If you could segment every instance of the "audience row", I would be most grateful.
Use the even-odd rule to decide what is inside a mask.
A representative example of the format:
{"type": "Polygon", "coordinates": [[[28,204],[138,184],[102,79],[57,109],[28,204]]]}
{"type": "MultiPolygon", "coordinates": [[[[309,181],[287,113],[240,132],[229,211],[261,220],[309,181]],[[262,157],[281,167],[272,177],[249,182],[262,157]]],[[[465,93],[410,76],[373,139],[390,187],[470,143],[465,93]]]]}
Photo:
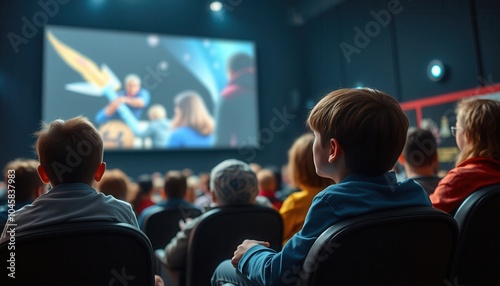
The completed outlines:
{"type": "MultiPolygon", "coordinates": [[[[409,206],[431,206],[453,214],[468,195],[481,187],[500,183],[500,101],[473,98],[462,100],[457,106],[457,124],[451,128],[460,152],[455,167],[442,178],[438,176],[437,141],[429,130],[408,128],[408,120],[396,100],[382,92],[368,88],[336,90],[326,96],[312,110],[307,121],[312,132],[298,137],[288,151],[288,163],[281,173],[272,167],[266,168],[233,159],[224,160],[209,173],[194,174],[188,169],[182,171],[170,170],[163,177],[160,173],[142,175],[133,181],[120,169],[107,170],[103,158],[102,138],[90,122],[82,117],[54,121],[37,133],[36,149],[39,161],[28,159],[18,159],[8,163],[3,170],[6,183],[10,170],[14,170],[16,175],[15,205],[10,201],[7,190],[0,211],[0,223],[17,222],[17,234],[31,228],[74,221],[106,220],[124,222],[139,228],[147,217],[160,209],[190,207],[205,212],[210,209],[229,205],[258,204],[274,208],[283,218],[283,248],[279,253],[271,249],[266,241],[245,240],[236,250],[232,259],[221,264],[213,278],[213,286],[230,281],[237,285],[278,285],[283,271],[301,263],[315,239],[329,226],[343,219],[382,209],[409,206]],[[86,154],[78,164],[67,164],[67,150],[78,150],[86,154]],[[397,161],[403,166],[408,179],[398,183],[395,173],[391,172],[397,161]]],[[[163,244],[167,245],[158,257],[169,272],[182,269],[185,264],[187,245],[192,230],[199,221],[198,217],[180,221],[177,235],[163,244]]],[[[6,227],[0,241],[6,241],[6,227]]]]}

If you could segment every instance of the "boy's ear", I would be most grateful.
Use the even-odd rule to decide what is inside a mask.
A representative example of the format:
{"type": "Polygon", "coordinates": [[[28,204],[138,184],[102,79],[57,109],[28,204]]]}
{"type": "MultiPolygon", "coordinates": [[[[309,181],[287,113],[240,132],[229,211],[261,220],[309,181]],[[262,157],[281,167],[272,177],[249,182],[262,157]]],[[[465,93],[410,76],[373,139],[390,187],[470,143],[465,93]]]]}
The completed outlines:
{"type": "Polygon", "coordinates": [[[398,159],[398,162],[403,165],[405,162],[405,158],[403,154],[401,154],[398,159]]]}
{"type": "Polygon", "coordinates": [[[331,138],[329,142],[330,145],[329,152],[328,162],[331,163],[339,158],[343,153],[343,149],[337,139],[333,138],[331,138]]]}
{"type": "Polygon", "coordinates": [[[215,195],[215,192],[211,192],[213,191],[209,192],[211,193],[211,198],[213,203],[217,203],[217,199],[215,195]]]}
{"type": "Polygon", "coordinates": [[[40,186],[36,189],[35,194],[35,198],[36,198],[44,194],[45,187],[41,186],[40,186]]]}
{"type": "Polygon", "coordinates": [[[37,168],[37,171],[41,180],[44,184],[49,184],[50,182],[50,181],[44,169],[40,164],[37,168]]]}
{"type": "Polygon", "coordinates": [[[101,162],[96,171],[94,178],[95,181],[98,182],[101,180],[104,173],[106,169],[106,164],[105,162],[101,162]]]}

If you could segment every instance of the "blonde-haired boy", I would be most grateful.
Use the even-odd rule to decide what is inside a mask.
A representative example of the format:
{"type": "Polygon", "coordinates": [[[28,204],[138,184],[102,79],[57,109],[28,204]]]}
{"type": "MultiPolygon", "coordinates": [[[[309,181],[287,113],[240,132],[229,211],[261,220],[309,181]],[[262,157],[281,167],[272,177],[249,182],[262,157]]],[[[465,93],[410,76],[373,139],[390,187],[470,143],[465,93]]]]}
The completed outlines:
{"type": "Polygon", "coordinates": [[[151,106],[148,110],[148,116],[150,120],[146,129],[136,134],[139,137],[150,137],[152,141],[152,147],[158,149],[166,148],[170,133],[170,128],[171,122],[167,118],[167,112],[164,106],[156,104],[151,106]]]}

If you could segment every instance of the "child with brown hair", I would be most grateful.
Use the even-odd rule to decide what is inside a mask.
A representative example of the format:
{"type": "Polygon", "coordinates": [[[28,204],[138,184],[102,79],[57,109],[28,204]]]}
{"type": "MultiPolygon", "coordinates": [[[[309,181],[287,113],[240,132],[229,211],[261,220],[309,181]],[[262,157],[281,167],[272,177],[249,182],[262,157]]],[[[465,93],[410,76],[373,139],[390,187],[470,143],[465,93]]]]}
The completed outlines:
{"type": "Polygon", "coordinates": [[[132,185],[128,177],[121,169],[115,168],[116,169],[107,170],[101,179],[96,185],[96,190],[106,195],[110,195],[117,199],[131,203],[137,194],[138,190],[134,191],[132,189],[132,185]]]}
{"type": "MultiPolygon", "coordinates": [[[[36,149],[40,164],[37,170],[42,182],[51,185],[51,190],[37,198],[32,204],[27,205],[15,212],[16,233],[33,228],[75,221],[106,221],[123,222],[138,227],[137,221],[130,204],[98,192],[94,188],[95,183],[100,181],[106,169],[106,165],[103,161],[103,142],[101,136],[95,128],[85,117],[80,116],[66,121],[58,119],[45,126],[37,133],[36,149]]],[[[6,238],[7,225],[2,235],[2,241],[6,238]]]]}
{"type": "Polygon", "coordinates": [[[398,183],[394,172],[389,172],[396,162],[404,146],[408,127],[408,121],[397,101],[387,94],[373,89],[342,89],[334,91],[323,98],[311,111],[307,122],[314,133],[313,153],[316,172],[320,176],[332,179],[337,183],[326,188],[315,197],[307,215],[302,229],[285,244],[280,253],[268,248],[269,243],[262,241],[246,240],[237,248],[232,259],[221,263],[212,277],[212,285],[221,285],[225,283],[232,283],[238,285],[292,285],[299,279],[300,269],[311,247],[318,237],[330,226],[344,219],[379,210],[409,206],[431,206],[428,196],[422,188],[412,180],[398,183]]]}
{"type": "Polygon", "coordinates": [[[26,205],[30,204],[38,197],[46,192],[46,188],[44,183],[40,179],[37,172],[37,168],[39,164],[38,160],[19,158],[5,164],[3,171],[5,180],[8,184],[9,175],[14,175],[14,181],[11,185],[15,187],[15,188],[9,190],[5,196],[7,199],[9,194],[16,199],[6,200],[6,205],[0,205],[0,225],[4,225],[7,221],[9,216],[9,206],[14,202],[13,210],[18,210],[26,205]],[[7,204],[10,200],[11,204],[7,204]]]}
{"type": "Polygon", "coordinates": [[[403,165],[407,179],[412,179],[421,185],[429,195],[433,193],[441,179],[438,175],[439,164],[437,150],[437,140],[431,131],[419,128],[413,128],[408,133],[406,143],[402,153],[398,161],[403,165]]]}

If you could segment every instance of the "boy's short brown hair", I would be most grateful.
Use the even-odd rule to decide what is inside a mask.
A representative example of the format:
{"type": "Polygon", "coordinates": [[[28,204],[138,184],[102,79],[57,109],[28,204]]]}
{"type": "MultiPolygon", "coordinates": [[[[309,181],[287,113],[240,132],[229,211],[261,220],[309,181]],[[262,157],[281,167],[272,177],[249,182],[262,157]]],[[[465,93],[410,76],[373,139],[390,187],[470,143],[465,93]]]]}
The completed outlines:
{"type": "Polygon", "coordinates": [[[125,201],[132,201],[132,198],[130,198],[131,192],[128,191],[131,189],[129,177],[120,169],[116,168],[116,169],[107,170],[103,175],[101,180],[97,183],[97,187],[98,191],[106,195],[112,195],[114,198],[125,201]]]}
{"type": "Polygon", "coordinates": [[[406,142],[404,148],[402,152],[404,156],[405,162],[410,166],[416,168],[421,167],[432,166],[437,159],[437,142],[435,137],[431,131],[419,128],[415,128],[408,131],[406,142]]]}
{"type": "Polygon", "coordinates": [[[258,185],[259,190],[274,191],[276,191],[277,184],[276,177],[272,170],[268,169],[261,169],[256,173],[258,185]]]}
{"type": "Polygon", "coordinates": [[[93,178],[103,158],[103,142],[99,133],[88,119],[82,116],[80,116],[64,121],[60,119],[55,120],[49,124],[44,124],[41,130],[36,133],[37,139],[35,145],[39,160],[53,187],[54,186],[61,183],[75,183],[80,182],[90,184],[93,180],[93,178]]]}
{"type": "Polygon", "coordinates": [[[164,191],[167,199],[174,198],[184,198],[187,190],[187,178],[179,171],[170,171],[166,173],[164,187],[164,191]]]}
{"type": "Polygon", "coordinates": [[[9,170],[14,171],[15,177],[15,183],[11,184],[15,186],[15,197],[17,202],[27,201],[35,199],[36,195],[36,191],[39,187],[44,188],[45,184],[41,180],[37,172],[37,168],[39,164],[37,160],[30,159],[19,158],[9,162],[5,166],[3,172],[6,185],[9,184],[8,179],[9,181],[8,175],[10,174],[9,170]]]}
{"type": "Polygon", "coordinates": [[[322,146],[326,146],[332,137],[337,139],[345,152],[347,168],[352,172],[370,175],[379,175],[392,169],[403,149],[409,124],[407,119],[398,102],[389,95],[377,90],[366,88],[360,89],[341,89],[333,91],[320,100],[311,111],[307,121],[310,128],[319,133],[322,141],[322,146]]]}

